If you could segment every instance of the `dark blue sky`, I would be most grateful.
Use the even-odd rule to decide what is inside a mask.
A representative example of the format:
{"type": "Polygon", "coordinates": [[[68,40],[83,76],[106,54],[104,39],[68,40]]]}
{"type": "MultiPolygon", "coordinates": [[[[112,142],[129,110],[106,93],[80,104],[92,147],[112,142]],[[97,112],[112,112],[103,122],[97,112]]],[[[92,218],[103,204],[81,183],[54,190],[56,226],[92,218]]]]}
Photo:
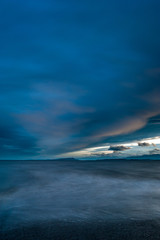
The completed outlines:
{"type": "Polygon", "coordinates": [[[132,141],[136,142],[141,140],[160,136],[160,9],[160,1],[156,0],[126,1],[128,0],[96,1],[85,0],[80,1],[44,0],[27,1],[17,0],[2,0],[0,10],[0,30],[1,34],[0,41],[0,98],[1,102],[0,111],[0,155],[2,159],[53,158],[61,155],[66,156],[68,152],[82,151],[86,148],[124,144],[132,141]]]}

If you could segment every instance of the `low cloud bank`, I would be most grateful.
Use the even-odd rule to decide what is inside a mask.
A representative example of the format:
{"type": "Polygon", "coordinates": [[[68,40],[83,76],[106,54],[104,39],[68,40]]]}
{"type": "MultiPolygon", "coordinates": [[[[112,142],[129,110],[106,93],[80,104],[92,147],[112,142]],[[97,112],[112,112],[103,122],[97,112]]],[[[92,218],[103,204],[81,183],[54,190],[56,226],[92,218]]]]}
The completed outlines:
{"type": "Polygon", "coordinates": [[[152,143],[144,142],[138,142],[138,146],[145,147],[153,146],[156,147],[156,144],[152,143]]]}
{"type": "Polygon", "coordinates": [[[121,145],[118,145],[116,146],[110,146],[108,150],[117,151],[124,151],[132,148],[121,145]]]}

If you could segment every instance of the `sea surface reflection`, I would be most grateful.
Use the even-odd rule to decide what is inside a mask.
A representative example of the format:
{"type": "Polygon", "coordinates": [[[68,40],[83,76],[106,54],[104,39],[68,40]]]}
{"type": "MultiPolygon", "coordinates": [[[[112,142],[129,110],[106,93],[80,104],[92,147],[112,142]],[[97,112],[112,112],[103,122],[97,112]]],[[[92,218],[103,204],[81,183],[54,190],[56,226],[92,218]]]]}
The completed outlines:
{"type": "Polygon", "coordinates": [[[160,218],[160,162],[156,161],[112,160],[108,161],[0,161],[0,217],[1,229],[11,229],[24,224],[28,224],[39,221],[43,221],[58,220],[78,222],[79,221],[101,221],[108,220],[113,221],[131,219],[147,220],[160,218]]]}

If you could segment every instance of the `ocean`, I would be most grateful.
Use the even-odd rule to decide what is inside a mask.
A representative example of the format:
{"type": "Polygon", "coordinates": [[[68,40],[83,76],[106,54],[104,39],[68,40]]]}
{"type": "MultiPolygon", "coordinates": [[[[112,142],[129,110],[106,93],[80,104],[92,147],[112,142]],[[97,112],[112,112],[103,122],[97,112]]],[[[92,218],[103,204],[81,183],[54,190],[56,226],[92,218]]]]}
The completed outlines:
{"type": "Polygon", "coordinates": [[[114,240],[149,239],[160,239],[160,161],[146,160],[106,160],[96,161],[61,160],[57,161],[0,161],[0,240],[15,240],[22,239],[47,240],[51,239],[56,240],[72,239],[91,240],[116,239],[114,240]]]}

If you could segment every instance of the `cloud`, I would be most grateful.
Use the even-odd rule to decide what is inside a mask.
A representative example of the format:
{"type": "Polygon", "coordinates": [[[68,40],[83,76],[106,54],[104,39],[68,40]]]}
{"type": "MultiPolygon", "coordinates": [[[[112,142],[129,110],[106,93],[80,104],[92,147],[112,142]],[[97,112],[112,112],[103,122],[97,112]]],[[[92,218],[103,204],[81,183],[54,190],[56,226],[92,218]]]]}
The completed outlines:
{"type": "Polygon", "coordinates": [[[37,145],[37,139],[33,136],[28,133],[25,129],[16,122],[14,117],[12,115],[5,112],[1,110],[0,113],[1,113],[0,130],[0,147],[1,159],[6,159],[4,158],[11,159],[22,159],[27,158],[32,156],[33,157],[38,154],[40,150],[38,146],[37,145]]]}
{"type": "Polygon", "coordinates": [[[154,147],[157,145],[153,143],[143,142],[138,142],[138,146],[143,147],[155,146],[154,147]]]}
{"type": "Polygon", "coordinates": [[[131,149],[131,147],[127,147],[122,145],[118,145],[116,146],[110,146],[108,150],[111,150],[116,152],[117,151],[123,151],[131,149]]]}
{"type": "Polygon", "coordinates": [[[152,146],[156,147],[156,144],[154,143],[152,143],[152,146]]]}
{"type": "Polygon", "coordinates": [[[152,155],[153,154],[160,154],[160,149],[158,148],[156,148],[152,150],[148,153],[152,155]]]}
{"type": "Polygon", "coordinates": [[[107,153],[103,152],[97,153],[99,152],[95,153],[91,153],[90,156],[91,157],[97,157],[102,158],[100,157],[104,158],[104,157],[108,158],[110,155],[110,154],[114,153],[111,151],[107,153]]]}
{"type": "Polygon", "coordinates": [[[147,147],[151,145],[150,143],[146,142],[138,142],[138,146],[145,147],[147,147]]]}

